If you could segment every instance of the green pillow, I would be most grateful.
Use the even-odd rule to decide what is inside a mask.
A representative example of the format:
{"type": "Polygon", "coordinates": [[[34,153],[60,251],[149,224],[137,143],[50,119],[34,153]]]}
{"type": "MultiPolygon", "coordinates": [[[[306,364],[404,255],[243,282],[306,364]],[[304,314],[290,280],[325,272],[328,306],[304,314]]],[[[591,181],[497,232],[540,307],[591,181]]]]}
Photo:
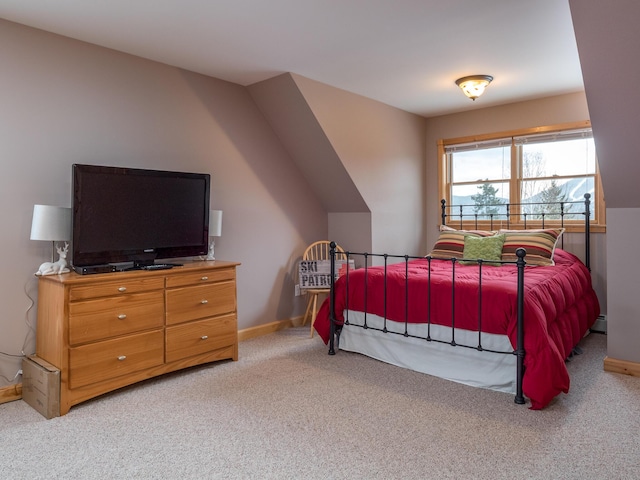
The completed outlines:
{"type": "MultiPolygon", "coordinates": [[[[503,244],[504,244],[506,236],[505,234],[498,234],[488,237],[480,237],[466,236],[464,241],[463,260],[475,260],[472,262],[468,262],[460,261],[464,264],[469,264],[478,263],[474,261],[480,259],[484,261],[501,261],[503,244]]],[[[495,265],[500,266],[500,263],[487,263],[490,265],[495,265]]]]}

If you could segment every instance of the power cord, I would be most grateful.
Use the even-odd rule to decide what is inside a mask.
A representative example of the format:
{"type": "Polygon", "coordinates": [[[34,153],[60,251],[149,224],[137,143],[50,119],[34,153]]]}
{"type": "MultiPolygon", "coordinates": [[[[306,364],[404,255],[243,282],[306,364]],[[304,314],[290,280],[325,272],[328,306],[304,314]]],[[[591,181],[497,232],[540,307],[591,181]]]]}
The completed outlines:
{"type": "MultiPolygon", "coordinates": [[[[27,333],[24,340],[20,354],[13,354],[0,351],[0,355],[13,358],[23,358],[27,356],[25,352],[28,343],[35,333],[35,329],[29,320],[29,313],[34,306],[35,302],[28,290],[30,284],[36,280],[34,276],[31,280],[26,282],[24,286],[24,292],[29,300],[30,304],[25,312],[24,322],[27,327],[27,333]]],[[[6,382],[10,383],[17,379],[22,373],[22,369],[19,369],[12,379],[0,374],[0,378],[4,379],[6,382]]]]}
{"type": "Polygon", "coordinates": [[[28,289],[29,285],[37,282],[36,276],[32,276],[30,280],[25,283],[24,288],[24,292],[28,299],[29,297],[30,304],[25,312],[24,322],[27,328],[27,333],[25,337],[21,351],[22,356],[26,356],[25,351],[28,343],[31,339],[36,333],[35,329],[29,319],[29,314],[31,310],[35,305],[35,301],[29,293],[28,289]]]}
{"type": "Polygon", "coordinates": [[[4,379],[9,383],[13,382],[15,380],[20,376],[24,373],[23,372],[22,369],[19,369],[12,379],[8,379],[10,378],[3,376],[5,375],[0,375],[0,377],[4,379]]]}
{"type": "MultiPolygon", "coordinates": [[[[4,379],[7,383],[10,383],[17,379],[21,374],[22,376],[22,369],[19,369],[12,379],[9,378],[1,374],[0,373],[0,378],[4,379]]],[[[17,358],[22,358],[25,356],[23,355],[17,355],[9,354],[4,352],[0,352],[0,354],[5,356],[17,358]]]]}

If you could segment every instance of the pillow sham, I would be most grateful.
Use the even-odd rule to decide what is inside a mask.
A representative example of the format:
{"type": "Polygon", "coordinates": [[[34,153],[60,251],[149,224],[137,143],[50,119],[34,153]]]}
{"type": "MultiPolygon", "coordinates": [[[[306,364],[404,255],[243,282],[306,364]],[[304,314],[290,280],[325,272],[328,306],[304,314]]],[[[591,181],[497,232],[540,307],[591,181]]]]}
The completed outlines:
{"type": "Polygon", "coordinates": [[[492,236],[495,232],[476,230],[456,230],[443,225],[440,228],[441,231],[438,239],[429,255],[434,258],[445,259],[455,258],[459,259],[463,257],[465,236],[482,237],[492,236]]]}
{"type": "Polygon", "coordinates": [[[491,263],[491,261],[498,262],[502,259],[502,251],[506,236],[505,234],[496,234],[496,235],[484,237],[466,236],[464,241],[463,260],[459,263],[466,264],[476,264],[479,259],[483,260],[488,265],[501,266],[501,263],[491,263]],[[465,260],[474,260],[472,261],[463,261],[465,260]]]}
{"type": "Polygon", "coordinates": [[[550,229],[518,230],[499,230],[499,233],[504,233],[506,237],[503,245],[502,256],[502,261],[517,261],[516,250],[521,247],[526,249],[526,253],[525,262],[529,265],[546,266],[555,265],[553,258],[554,252],[558,241],[565,230],[564,228],[554,228],[550,229]]]}

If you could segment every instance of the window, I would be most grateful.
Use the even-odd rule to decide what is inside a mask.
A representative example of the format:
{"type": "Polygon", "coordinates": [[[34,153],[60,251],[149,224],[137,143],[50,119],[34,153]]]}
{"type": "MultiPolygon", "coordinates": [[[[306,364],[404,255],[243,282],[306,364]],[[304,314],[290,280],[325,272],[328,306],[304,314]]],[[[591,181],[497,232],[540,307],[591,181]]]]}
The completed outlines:
{"type": "Polygon", "coordinates": [[[478,223],[506,220],[504,213],[509,211],[511,224],[536,222],[548,224],[559,223],[562,215],[565,226],[570,230],[578,231],[584,222],[584,215],[570,212],[584,212],[584,194],[590,193],[590,222],[593,227],[603,227],[598,231],[604,231],[604,204],[593,137],[588,121],[580,124],[541,128],[470,138],[443,140],[438,144],[442,161],[440,172],[441,198],[445,199],[448,205],[463,205],[459,210],[464,214],[465,226],[478,223]],[[543,203],[554,203],[554,208],[542,207],[543,203]]]}

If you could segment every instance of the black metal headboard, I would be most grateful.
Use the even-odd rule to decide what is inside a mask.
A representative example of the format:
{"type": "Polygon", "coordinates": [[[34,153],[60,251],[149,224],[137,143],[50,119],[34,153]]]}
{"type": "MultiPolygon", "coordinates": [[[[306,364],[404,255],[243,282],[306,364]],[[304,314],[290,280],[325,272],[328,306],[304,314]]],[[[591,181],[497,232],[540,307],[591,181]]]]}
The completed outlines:
{"type": "Polygon", "coordinates": [[[462,230],[464,222],[472,221],[476,230],[481,222],[489,221],[489,229],[493,230],[494,222],[499,222],[509,228],[514,217],[518,220],[525,230],[528,222],[539,222],[540,227],[545,229],[545,221],[553,221],[555,226],[559,224],[561,228],[565,228],[565,221],[580,216],[584,217],[585,247],[585,264],[590,271],[590,237],[591,197],[590,193],[584,193],[584,201],[548,202],[526,203],[509,203],[482,205],[481,208],[474,204],[447,205],[445,199],[441,199],[441,219],[442,225],[447,225],[447,219],[454,219],[462,230]]]}

